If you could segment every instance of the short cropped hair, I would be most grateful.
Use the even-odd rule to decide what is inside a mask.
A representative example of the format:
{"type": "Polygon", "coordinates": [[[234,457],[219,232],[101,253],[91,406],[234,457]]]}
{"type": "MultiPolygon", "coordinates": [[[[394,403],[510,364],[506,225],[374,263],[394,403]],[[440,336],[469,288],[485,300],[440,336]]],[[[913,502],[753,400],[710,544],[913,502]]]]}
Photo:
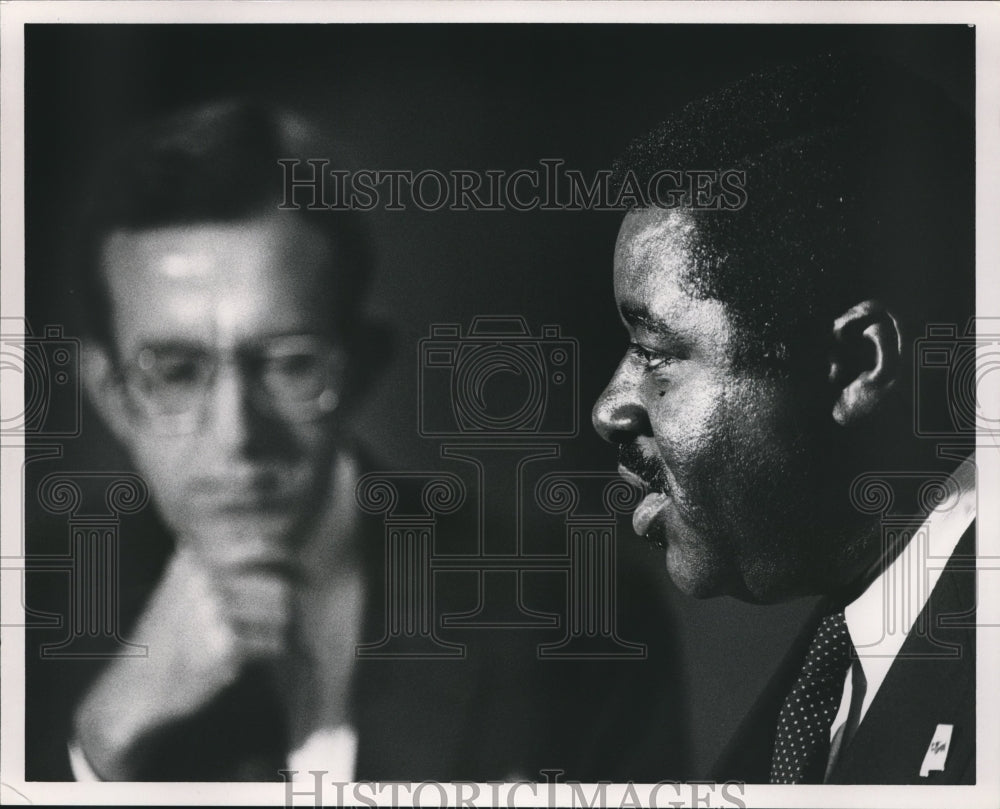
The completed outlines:
{"type": "Polygon", "coordinates": [[[793,354],[811,336],[817,341],[828,339],[831,320],[866,298],[882,299],[898,318],[904,335],[917,336],[932,322],[964,323],[974,310],[974,132],[972,120],[942,90],[881,59],[857,54],[825,55],[805,64],[768,69],[688,106],[630,145],[613,168],[619,189],[631,173],[643,187],[660,170],[745,170],[745,205],[737,210],[683,210],[696,222],[690,247],[696,264],[688,279],[694,294],[722,301],[737,327],[737,353],[749,360],[793,354]]]}
{"type": "Polygon", "coordinates": [[[333,304],[331,322],[341,336],[349,339],[360,326],[363,298],[370,280],[371,264],[367,241],[356,212],[345,210],[278,210],[284,190],[284,174],[279,159],[304,160],[329,157],[330,144],[318,140],[308,123],[293,115],[251,102],[228,100],[188,109],[136,126],[110,148],[97,167],[81,225],[81,248],[78,268],[86,308],[84,328],[95,341],[111,343],[113,310],[100,263],[101,251],[107,237],[117,229],[135,230],[189,224],[239,221],[271,209],[280,215],[301,217],[327,235],[336,254],[328,275],[333,304]]]}

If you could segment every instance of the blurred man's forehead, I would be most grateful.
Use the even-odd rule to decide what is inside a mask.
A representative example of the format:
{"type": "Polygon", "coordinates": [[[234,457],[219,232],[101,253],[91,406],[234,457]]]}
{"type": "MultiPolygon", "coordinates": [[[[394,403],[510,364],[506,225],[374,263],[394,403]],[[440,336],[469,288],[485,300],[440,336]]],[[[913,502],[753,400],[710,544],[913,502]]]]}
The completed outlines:
{"type": "Polygon", "coordinates": [[[111,282],[118,283],[120,271],[125,268],[167,281],[197,285],[214,281],[237,280],[256,274],[278,274],[294,279],[297,275],[305,277],[297,268],[318,265],[330,259],[331,247],[321,233],[293,216],[278,213],[231,222],[200,222],[136,229],[113,230],[106,238],[101,253],[102,268],[111,282]]]}
{"type": "Polygon", "coordinates": [[[205,223],[113,232],[106,238],[101,258],[110,293],[115,332],[127,340],[129,336],[161,336],[188,331],[200,337],[210,334],[222,339],[228,334],[233,340],[283,333],[323,330],[328,324],[329,310],[324,287],[332,256],[329,244],[321,232],[292,217],[273,215],[237,222],[205,223]]]}

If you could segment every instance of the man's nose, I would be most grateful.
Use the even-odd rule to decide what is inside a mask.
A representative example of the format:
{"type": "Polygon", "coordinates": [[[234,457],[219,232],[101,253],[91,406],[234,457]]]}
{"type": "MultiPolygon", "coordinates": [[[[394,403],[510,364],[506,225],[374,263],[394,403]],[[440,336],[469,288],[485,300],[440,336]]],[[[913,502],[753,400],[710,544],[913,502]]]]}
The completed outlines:
{"type": "Polygon", "coordinates": [[[623,360],[606,387],[595,403],[592,412],[592,422],[597,432],[607,441],[618,444],[632,440],[636,435],[651,434],[651,429],[646,410],[639,399],[637,387],[626,368],[627,360],[623,360]]]}
{"type": "Polygon", "coordinates": [[[246,453],[260,438],[262,416],[254,402],[250,381],[236,363],[222,363],[210,394],[209,419],[208,429],[220,448],[236,454],[246,453]]]}

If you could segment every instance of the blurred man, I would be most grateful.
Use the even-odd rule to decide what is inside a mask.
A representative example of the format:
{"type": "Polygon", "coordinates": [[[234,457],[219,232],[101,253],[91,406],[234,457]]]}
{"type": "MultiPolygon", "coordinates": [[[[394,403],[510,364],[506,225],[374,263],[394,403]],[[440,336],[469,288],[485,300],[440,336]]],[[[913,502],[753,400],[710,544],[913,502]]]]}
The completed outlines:
{"type": "Polygon", "coordinates": [[[363,465],[344,428],[353,399],[382,361],[383,339],[361,315],[368,270],[364,244],[350,212],[278,210],[284,189],[279,159],[323,156],[300,120],[234,102],[187,111],[134,134],[103,169],[86,227],[83,275],[91,331],[85,342],[84,378],[89,395],[149,486],[157,510],[175,540],[174,549],[127,637],[148,648],[148,658],[115,657],[102,669],[74,710],[69,752],[74,777],[116,780],[280,780],[279,769],[323,769],[327,779],[503,777],[519,765],[480,740],[487,705],[470,701],[474,688],[488,687],[480,663],[358,661],[354,647],[384,633],[381,523],[365,529],[353,497],[363,465]]]}
{"type": "MultiPolygon", "coordinates": [[[[700,598],[725,594],[762,605],[809,594],[824,596],[816,616],[712,773],[714,778],[776,783],[967,783],[975,781],[974,578],[966,567],[974,554],[975,475],[969,461],[969,425],[954,431],[955,448],[942,454],[914,429],[914,345],[932,323],[956,324],[960,335],[973,311],[973,138],[966,118],[933,89],[886,65],[841,57],[757,75],[688,107],[630,148],[617,168],[621,187],[675,189],[687,170],[737,171],[745,190],[745,206],[712,205],[722,194],[708,181],[626,213],[614,254],[614,297],[631,345],[593,410],[594,426],[619,448],[620,472],[648,492],[632,517],[635,531],[665,550],[668,573],[683,591],[700,598]],[[920,531],[884,532],[877,505],[857,485],[865,472],[909,474],[920,482],[940,482],[941,498],[922,501],[920,531]]],[[[960,387],[936,391],[940,399],[971,394],[960,387]]],[[[924,410],[934,405],[920,388],[924,410]]]]}
{"type": "MultiPolygon", "coordinates": [[[[470,610],[479,594],[475,576],[435,577],[430,615],[417,615],[401,572],[385,556],[385,523],[359,513],[354,494],[368,463],[350,437],[351,407],[384,360],[385,336],[362,315],[368,272],[366,250],[352,211],[308,209],[310,188],[300,188],[299,209],[280,208],[286,188],[280,161],[327,157],[329,144],[316,143],[303,121],[245,104],[223,103],[181,113],[131,134],[100,171],[84,230],[82,290],[88,321],[84,370],[87,393],[147,484],[172,543],[160,569],[150,537],[122,529],[122,637],[149,650],[147,657],[114,657],[76,694],[89,672],[85,662],[43,659],[29,642],[28,777],[121,780],[280,780],[279,770],[323,771],[323,782],[358,780],[498,780],[529,777],[548,767],[579,779],[643,777],[679,766],[683,735],[674,678],[663,697],[649,685],[665,681],[655,661],[671,657],[663,610],[647,608],[651,591],[635,581],[630,591],[647,597],[635,625],[657,625],[648,660],[540,663],[535,652],[540,636],[481,627],[458,630],[464,656],[423,660],[419,637],[402,637],[391,658],[358,657],[356,648],[384,640],[391,615],[437,627],[444,613],[470,610]],[[637,735],[636,716],[662,715],[672,732],[637,735]],[[594,692],[621,694],[595,717],[585,713],[594,692]]],[[[477,525],[435,539],[447,552],[468,554],[477,525]]]]}

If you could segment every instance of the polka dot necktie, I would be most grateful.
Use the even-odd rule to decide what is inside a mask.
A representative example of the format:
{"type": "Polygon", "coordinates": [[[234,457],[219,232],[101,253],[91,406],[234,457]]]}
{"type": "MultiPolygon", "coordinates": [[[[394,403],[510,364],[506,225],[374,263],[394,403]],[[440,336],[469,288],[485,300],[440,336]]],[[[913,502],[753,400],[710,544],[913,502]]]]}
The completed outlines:
{"type": "Polygon", "coordinates": [[[776,739],[772,760],[770,782],[776,784],[821,783],[824,777],[830,748],[830,728],[839,706],[848,669],[851,663],[853,649],[843,612],[828,615],[823,619],[807,652],[801,672],[779,715],[776,739]]]}

